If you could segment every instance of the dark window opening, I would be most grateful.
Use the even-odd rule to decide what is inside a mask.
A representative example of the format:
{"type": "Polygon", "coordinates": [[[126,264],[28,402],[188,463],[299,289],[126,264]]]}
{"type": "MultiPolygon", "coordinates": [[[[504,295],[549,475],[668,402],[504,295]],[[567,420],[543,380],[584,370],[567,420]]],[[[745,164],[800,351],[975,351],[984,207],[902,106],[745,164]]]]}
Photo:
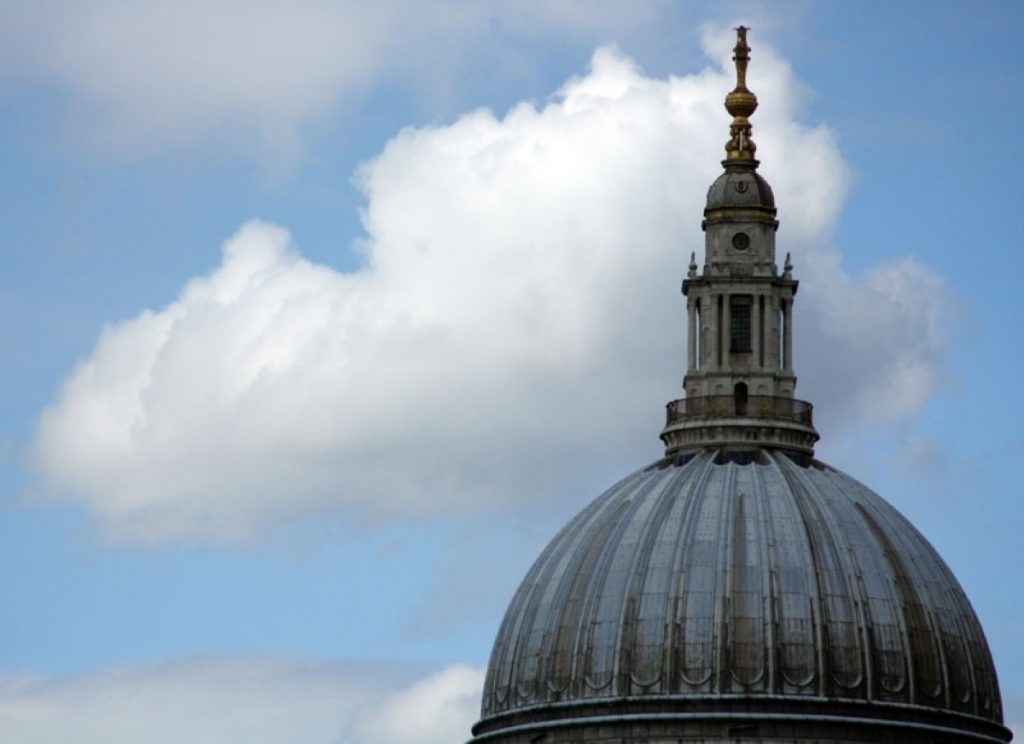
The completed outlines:
{"type": "Polygon", "coordinates": [[[717,321],[715,325],[716,335],[715,341],[716,357],[716,363],[719,368],[723,363],[723,345],[722,341],[723,331],[723,299],[720,294],[717,299],[717,321]]]}
{"type": "Polygon", "coordinates": [[[736,415],[745,416],[747,412],[748,396],[748,388],[746,384],[742,382],[735,384],[734,391],[734,402],[736,415]]]}
{"type": "Polygon", "coordinates": [[[765,363],[765,298],[763,295],[758,298],[759,306],[759,310],[758,317],[759,321],[757,330],[759,343],[759,358],[758,363],[762,368],[765,363]]]}
{"type": "Polygon", "coordinates": [[[780,302],[780,307],[778,313],[778,325],[779,329],[778,342],[778,361],[779,369],[785,369],[785,352],[784,341],[787,330],[786,327],[786,315],[785,311],[786,303],[784,300],[780,302]]]}
{"type": "Polygon", "coordinates": [[[730,352],[751,352],[751,315],[752,303],[750,297],[734,297],[730,303],[730,352]]]}

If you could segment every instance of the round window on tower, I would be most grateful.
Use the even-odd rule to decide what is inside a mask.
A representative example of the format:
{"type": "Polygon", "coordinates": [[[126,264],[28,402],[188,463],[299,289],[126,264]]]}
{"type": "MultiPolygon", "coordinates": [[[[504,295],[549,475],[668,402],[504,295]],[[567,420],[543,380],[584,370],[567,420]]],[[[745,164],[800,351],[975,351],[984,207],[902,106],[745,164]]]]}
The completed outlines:
{"type": "Polygon", "coordinates": [[[750,240],[748,235],[743,232],[738,232],[733,235],[732,242],[733,247],[738,250],[746,250],[749,246],[750,240]]]}

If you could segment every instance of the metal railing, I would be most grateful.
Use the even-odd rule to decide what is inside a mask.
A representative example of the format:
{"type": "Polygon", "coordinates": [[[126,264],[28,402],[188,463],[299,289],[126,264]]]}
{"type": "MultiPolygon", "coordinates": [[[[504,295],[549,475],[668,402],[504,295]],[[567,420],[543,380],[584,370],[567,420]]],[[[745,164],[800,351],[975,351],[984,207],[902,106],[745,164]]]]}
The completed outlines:
{"type": "Polygon", "coordinates": [[[812,427],[812,403],[788,397],[753,395],[748,396],[722,395],[680,398],[667,404],[667,424],[671,425],[686,420],[709,418],[724,418],[747,417],[790,421],[812,427]]]}

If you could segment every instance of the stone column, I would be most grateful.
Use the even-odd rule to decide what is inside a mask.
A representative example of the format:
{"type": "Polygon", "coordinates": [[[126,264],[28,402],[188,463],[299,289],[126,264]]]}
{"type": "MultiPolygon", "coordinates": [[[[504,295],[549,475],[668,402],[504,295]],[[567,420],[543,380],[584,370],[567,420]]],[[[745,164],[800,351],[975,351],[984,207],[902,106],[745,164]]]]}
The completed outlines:
{"type": "Polygon", "coordinates": [[[752,343],[751,347],[752,353],[752,368],[760,368],[761,335],[762,331],[761,326],[760,295],[752,295],[751,329],[752,343]]]}
{"type": "Polygon", "coordinates": [[[785,372],[792,372],[792,340],[793,336],[792,325],[792,300],[786,299],[784,306],[784,353],[783,368],[785,372]]]}
{"type": "Polygon", "coordinates": [[[698,368],[699,364],[696,356],[697,352],[697,313],[695,300],[692,297],[688,299],[687,307],[688,311],[688,357],[687,368],[689,372],[693,372],[698,368]]]}

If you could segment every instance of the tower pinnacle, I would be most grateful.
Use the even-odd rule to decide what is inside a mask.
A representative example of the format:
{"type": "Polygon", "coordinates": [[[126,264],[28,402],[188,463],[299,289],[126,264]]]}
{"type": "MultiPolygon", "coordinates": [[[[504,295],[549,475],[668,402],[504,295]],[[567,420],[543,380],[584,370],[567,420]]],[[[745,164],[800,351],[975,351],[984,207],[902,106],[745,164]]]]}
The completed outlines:
{"type": "Polygon", "coordinates": [[[752,161],[756,168],[757,162],[753,159],[757,148],[751,137],[751,126],[749,119],[758,106],[757,96],[746,87],[746,72],[749,61],[749,47],[746,41],[747,27],[742,26],[736,27],[737,39],[733,59],[735,63],[737,80],[736,87],[727,96],[725,100],[726,111],[734,117],[730,127],[730,139],[725,146],[728,161],[752,161]]]}

